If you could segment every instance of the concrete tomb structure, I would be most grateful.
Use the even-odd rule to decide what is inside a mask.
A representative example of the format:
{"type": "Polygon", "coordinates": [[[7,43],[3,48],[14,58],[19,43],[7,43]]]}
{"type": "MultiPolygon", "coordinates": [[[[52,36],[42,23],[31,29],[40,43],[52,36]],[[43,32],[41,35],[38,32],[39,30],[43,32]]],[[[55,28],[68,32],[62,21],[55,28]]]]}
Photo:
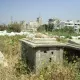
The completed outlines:
{"type": "Polygon", "coordinates": [[[31,70],[35,72],[39,71],[42,67],[48,65],[46,64],[54,62],[57,63],[61,63],[62,65],[63,61],[63,48],[64,44],[62,43],[60,43],[54,40],[54,38],[38,38],[26,39],[27,38],[21,40],[22,50],[22,58],[26,63],[27,61],[27,63],[31,70]]]}
{"type": "Polygon", "coordinates": [[[23,61],[27,63],[27,64],[31,70],[32,71],[36,72],[40,70],[42,67],[46,67],[48,64],[49,63],[54,63],[52,62],[62,64],[63,62],[63,56],[64,50],[71,52],[68,54],[72,54],[75,52],[73,51],[80,53],[80,48],[79,41],[75,42],[77,41],[73,41],[71,40],[67,43],[61,43],[57,41],[53,38],[37,38],[33,37],[35,38],[27,38],[21,39],[22,53],[22,57],[23,61]]]}
{"type": "MultiPolygon", "coordinates": [[[[64,48],[64,53],[66,50],[67,54],[63,55],[65,56],[64,58],[64,60],[66,56],[68,58],[68,62],[72,62],[73,63],[75,61],[80,63],[79,58],[80,60],[80,39],[76,40],[72,39],[74,40],[69,40],[65,47],[64,48]]],[[[80,66],[80,65],[79,64],[79,66],[80,66]]]]}

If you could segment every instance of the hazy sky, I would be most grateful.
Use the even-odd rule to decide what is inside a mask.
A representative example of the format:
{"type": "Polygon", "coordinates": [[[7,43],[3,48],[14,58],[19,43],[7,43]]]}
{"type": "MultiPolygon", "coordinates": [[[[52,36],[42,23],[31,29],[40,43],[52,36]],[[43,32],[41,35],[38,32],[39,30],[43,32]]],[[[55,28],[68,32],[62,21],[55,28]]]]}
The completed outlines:
{"type": "Polygon", "coordinates": [[[59,18],[63,20],[71,19],[75,20],[80,19],[80,0],[0,0],[0,23],[9,23],[12,15],[13,19],[13,21],[18,21],[25,20],[26,22],[33,21],[34,19],[34,22],[39,15],[42,16],[44,22],[45,22],[49,19],[47,18],[55,18],[53,17],[59,18]]]}

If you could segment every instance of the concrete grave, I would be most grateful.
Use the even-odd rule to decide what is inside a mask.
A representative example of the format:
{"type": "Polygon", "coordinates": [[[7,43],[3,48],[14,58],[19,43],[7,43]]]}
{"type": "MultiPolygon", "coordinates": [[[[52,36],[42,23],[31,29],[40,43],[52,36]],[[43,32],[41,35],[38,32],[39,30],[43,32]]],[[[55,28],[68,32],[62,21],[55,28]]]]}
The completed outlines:
{"type": "Polygon", "coordinates": [[[22,51],[21,49],[22,53],[22,58],[24,62],[27,62],[27,64],[31,70],[31,71],[38,72],[43,66],[44,68],[44,64],[46,67],[48,63],[53,63],[53,62],[62,64],[63,62],[63,48],[65,44],[55,41],[54,38],[31,38],[33,39],[29,38],[31,39],[23,38],[25,39],[21,39],[21,43],[22,51]]]}

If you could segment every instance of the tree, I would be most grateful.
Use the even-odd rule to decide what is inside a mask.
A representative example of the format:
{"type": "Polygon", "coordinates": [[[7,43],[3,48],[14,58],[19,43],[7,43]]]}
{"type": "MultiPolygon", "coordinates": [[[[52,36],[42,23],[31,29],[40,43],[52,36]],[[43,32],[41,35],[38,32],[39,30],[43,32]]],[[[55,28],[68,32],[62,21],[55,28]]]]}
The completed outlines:
{"type": "Polygon", "coordinates": [[[43,25],[42,25],[36,30],[41,31],[51,31],[52,32],[54,28],[54,24],[47,24],[49,25],[45,24],[43,25]]]}
{"type": "Polygon", "coordinates": [[[45,31],[45,25],[42,25],[38,27],[37,31],[41,32],[44,31],[45,31]]]}
{"type": "Polygon", "coordinates": [[[74,33],[74,28],[73,27],[69,27],[65,26],[63,29],[64,32],[73,33],[74,33]]]}
{"type": "Polygon", "coordinates": [[[51,31],[52,32],[54,28],[54,24],[49,24],[48,27],[49,25],[48,30],[49,31],[51,31]]]}
{"type": "Polygon", "coordinates": [[[11,32],[20,32],[21,30],[21,25],[19,23],[15,22],[13,23],[8,25],[8,31],[11,32]]]}
{"type": "Polygon", "coordinates": [[[2,25],[0,25],[0,31],[6,30],[7,28],[8,27],[4,24],[2,25]]]}

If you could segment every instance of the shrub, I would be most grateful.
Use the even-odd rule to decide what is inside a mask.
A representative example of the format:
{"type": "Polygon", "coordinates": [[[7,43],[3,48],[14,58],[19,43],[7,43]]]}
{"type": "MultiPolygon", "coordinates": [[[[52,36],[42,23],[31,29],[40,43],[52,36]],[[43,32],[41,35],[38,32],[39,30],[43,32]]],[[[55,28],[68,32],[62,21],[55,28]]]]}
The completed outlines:
{"type": "Polygon", "coordinates": [[[20,24],[16,22],[16,23],[9,24],[8,27],[7,31],[10,32],[20,32],[21,30],[21,25],[20,24]]]}
{"type": "Polygon", "coordinates": [[[21,76],[23,73],[24,75],[27,74],[27,69],[28,69],[26,64],[23,63],[22,60],[18,60],[18,64],[17,62],[14,67],[15,68],[15,72],[16,76],[21,76]]]}
{"type": "Polygon", "coordinates": [[[71,67],[67,66],[69,67],[64,67],[63,65],[55,64],[51,65],[48,65],[48,67],[44,69],[41,70],[39,77],[40,80],[75,80],[75,75],[76,77],[75,70],[71,65],[71,67]]]}
{"type": "Polygon", "coordinates": [[[37,30],[38,31],[40,32],[45,31],[45,26],[43,25],[41,26],[39,26],[37,30]]]}
{"type": "Polygon", "coordinates": [[[0,31],[3,31],[7,29],[7,26],[5,25],[0,25],[0,31]]]}

